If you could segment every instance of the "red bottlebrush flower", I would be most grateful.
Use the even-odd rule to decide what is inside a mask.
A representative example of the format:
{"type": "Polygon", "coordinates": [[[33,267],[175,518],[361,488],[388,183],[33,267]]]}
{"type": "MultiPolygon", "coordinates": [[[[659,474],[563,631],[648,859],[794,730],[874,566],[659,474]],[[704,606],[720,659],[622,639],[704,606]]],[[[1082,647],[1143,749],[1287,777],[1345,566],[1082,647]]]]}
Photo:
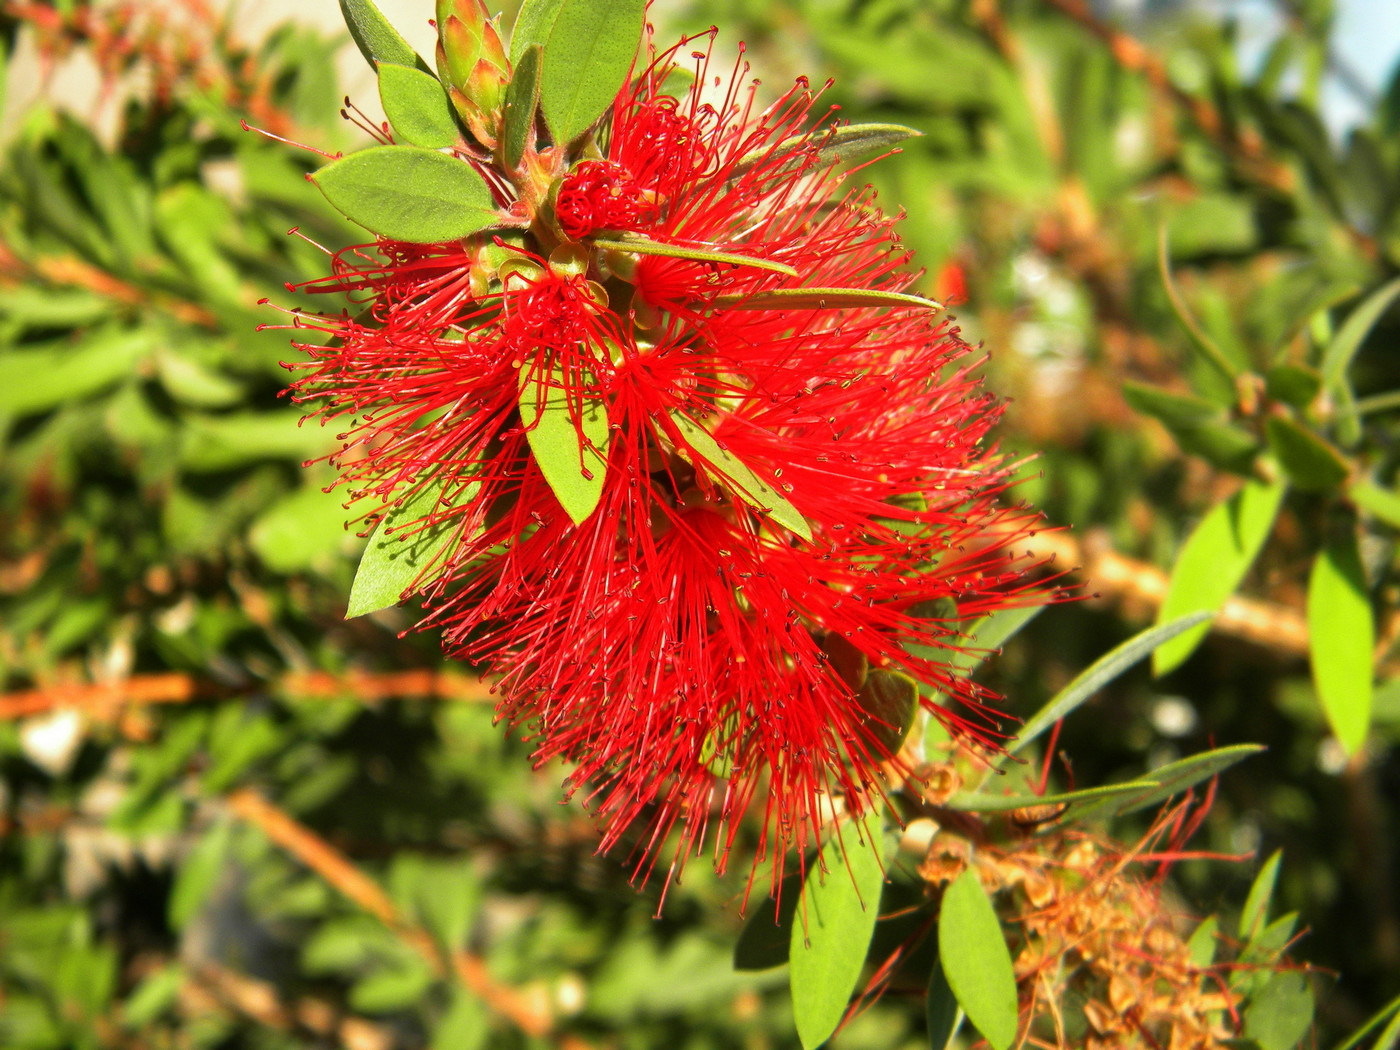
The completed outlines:
{"type": "Polygon", "coordinates": [[[678,863],[712,839],[722,868],[754,794],[765,791],[760,857],[807,847],[819,834],[833,795],[858,813],[881,793],[881,764],[894,762],[920,707],[962,737],[995,748],[1004,737],[987,691],[949,670],[950,657],[967,644],[958,623],[1001,608],[1044,600],[1009,553],[1037,522],[1028,509],[1001,505],[1009,468],[983,444],[1001,409],[974,378],[969,348],[913,287],[907,256],[869,189],[849,190],[827,149],[842,131],[812,121],[813,96],[802,83],[762,110],[740,66],[721,102],[709,103],[708,57],[698,58],[696,87],[679,100],[662,91],[675,48],[627,81],[598,137],[603,152],[573,162],[561,145],[525,159],[512,182],[533,219],[527,233],[432,246],[386,241],[338,254],[333,275],[307,290],[350,293],[364,313],[304,319],[333,339],[308,351],[295,397],[319,402],[323,418],[353,418],[336,461],[353,494],[416,509],[398,528],[439,537],[441,554],[414,581],[450,651],[498,676],[505,720],[530,727],[538,761],[570,761],[569,793],[582,792],[604,827],[603,848],[639,831],[640,871],[647,873],[673,830],[678,863]]]}

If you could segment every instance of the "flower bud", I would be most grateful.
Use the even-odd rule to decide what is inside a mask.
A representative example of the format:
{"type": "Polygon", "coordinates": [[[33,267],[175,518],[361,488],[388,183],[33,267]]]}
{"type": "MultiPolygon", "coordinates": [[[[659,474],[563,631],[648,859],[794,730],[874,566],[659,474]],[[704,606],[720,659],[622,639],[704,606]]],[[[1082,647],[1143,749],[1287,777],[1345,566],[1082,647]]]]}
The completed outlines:
{"type": "Polygon", "coordinates": [[[439,39],[436,51],[436,65],[456,110],[475,138],[487,148],[494,148],[498,137],[506,87],[511,77],[511,66],[507,58],[498,32],[482,0],[438,0],[436,12],[439,39]]]}

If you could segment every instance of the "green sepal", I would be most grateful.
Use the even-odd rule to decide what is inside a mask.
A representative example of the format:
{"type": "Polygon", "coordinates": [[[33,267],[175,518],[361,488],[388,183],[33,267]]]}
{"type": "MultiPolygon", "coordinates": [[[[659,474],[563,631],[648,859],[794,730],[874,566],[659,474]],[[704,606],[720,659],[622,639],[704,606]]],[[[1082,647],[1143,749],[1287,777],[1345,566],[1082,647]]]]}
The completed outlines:
{"type": "Polygon", "coordinates": [[[455,145],[460,137],[450,104],[441,83],[432,76],[415,69],[388,63],[378,63],[378,85],[382,105],[396,133],[410,144],[434,150],[455,145]]]}
{"type": "Polygon", "coordinates": [[[471,166],[456,157],[415,146],[378,146],[353,153],[320,169],[311,178],[331,204],[353,221],[386,238],[416,243],[454,242],[500,222],[489,187],[471,166]]]}

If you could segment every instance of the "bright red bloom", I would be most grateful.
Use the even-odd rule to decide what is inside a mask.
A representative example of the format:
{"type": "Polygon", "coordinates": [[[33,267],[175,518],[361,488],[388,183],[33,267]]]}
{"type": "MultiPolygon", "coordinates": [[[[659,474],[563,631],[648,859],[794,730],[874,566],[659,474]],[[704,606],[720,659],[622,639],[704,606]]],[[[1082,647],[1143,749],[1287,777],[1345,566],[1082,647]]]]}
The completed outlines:
{"type": "MultiPolygon", "coordinates": [[[[388,242],[339,254],[334,275],[311,290],[348,292],[368,306],[368,317],[307,319],[335,340],[315,347],[295,388],[299,399],[320,398],[323,417],[354,417],[337,462],[354,493],[400,503],[419,490],[439,493],[432,512],[407,529],[452,529],[449,553],[418,585],[450,651],[499,677],[503,718],[530,727],[538,761],[569,760],[569,792],[582,791],[605,827],[604,849],[639,828],[643,872],[676,828],[678,862],[701,847],[713,825],[719,867],[755,792],[767,790],[761,856],[811,844],[834,795],[856,812],[869,804],[908,718],[871,702],[876,684],[903,689],[900,671],[924,686],[923,708],[961,736],[996,747],[1002,735],[986,690],[950,672],[947,658],[966,644],[958,623],[1010,605],[1042,600],[1008,552],[1036,523],[1032,512],[1000,504],[1009,472],[983,442],[1000,409],[972,375],[967,344],[909,289],[908,258],[868,189],[849,191],[821,150],[831,130],[813,126],[805,83],[761,111],[738,69],[722,102],[712,106],[699,86],[677,101],[661,91],[673,51],[631,81],[614,105],[604,153],[563,172],[552,203],[520,247],[495,243],[422,246],[388,242]],[[533,424],[551,391],[559,393],[578,438],[578,465],[603,471],[597,504],[578,524],[566,513],[531,447],[533,424]],[[625,235],[732,260],[626,251],[625,235]],[[606,431],[590,430],[587,415],[605,411],[606,431]],[[942,694],[960,703],[964,716],[928,698],[942,694]],[[521,402],[523,387],[540,391],[538,406],[521,402]]],[[[697,86],[712,79],[702,57],[697,86]]]]}

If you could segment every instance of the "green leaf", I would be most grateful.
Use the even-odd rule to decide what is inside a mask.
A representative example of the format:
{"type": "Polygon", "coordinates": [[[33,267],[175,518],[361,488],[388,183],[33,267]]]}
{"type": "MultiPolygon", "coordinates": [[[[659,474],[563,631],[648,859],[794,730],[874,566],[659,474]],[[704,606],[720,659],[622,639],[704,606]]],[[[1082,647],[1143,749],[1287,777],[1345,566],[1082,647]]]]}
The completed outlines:
{"type": "Polygon", "coordinates": [[[1389,1019],[1390,1022],[1369,1050],[1393,1050],[1400,1042],[1400,995],[1397,995],[1348,1036],[1344,1041],[1336,1046],[1333,1050],[1354,1050],[1371,1032],[1389,1019]]]}
{"type": "Polygon", "coordinates": [[[884,877],[878,847],[881,840],[872,813],[867,813],[862,830],[849,823],[832,832],[804,881],[798,908],[803,920],[793,924],[789,949],[791,990],[797,1031],[804,1050],[811,1050],[825,1042],[836,1029],[857,984],[875,927],[884,877]]]}
{"type": "Polygon", "coordinates": [[[878,745],[889,755],[896,755],[912,728],[919,708],[919,690],[917,681],[905,674],[882,670],[872,670],[857,695],[858,704],[872,717],[870,728],[878,745]]]}
{"type": "Polygon", "coordinates": [[[1244,1014],[1244,1036],[1256,1041],[1263,1050],[1293,1050],[1307,1033],[1312,1023],[1314,1008],[1312,991],[1304,975],[1295,971],[1283,971],[1274,974],[1260,993],[1252,999],[1244,1014]]]}
{"type": "Polygon", "coordinates": [[[961,1025],[964,1015],[950,986],[940,960],[936,959],[930,973],[925,1004],[929,1046],[931,1050],[947,1050],[961,1025]]]}
{"type": "Polygon", "coordinates": [[[121,1013],[123,1024],[128,1028],[142,1028],[152,1023],[172,1009],[178,1000],[180,991],[186,981],[186,974],[180,965],[173,964],[159,968],[144,977],[124,1001],[121,1013]]]}
{"type": "Polygon", "coordinates": [[[1354,533],[1348,533],[1326,544],[1313,563],[1307,595],[1307,615],[1312,673],[1317,693],[1332,730],[1348,755],[1354,755],[1364,743],[1370,723],[1373,687],[1372,668],[1375,628],[1366,580],[1354,533]]]}
{"type": "Polygon", "coordinates": [[[663,243],[639,235],[627,233],[614,237],[593,239],[594,246],[601,249],[733,265],[776,272],[791,276],[797,276],[797,271],[790,265],[770,260],[745,255],[663,243]]]}
{"type": "Polygon", "coordinates": [[[362,542],[347,526],[341,491],[325,492],[316,483],[304,483],[300,488],[271,506],[256,518],[247,534],[248,545],[267,566],[277,571],[289,573],[320,566],[330,566],[341,556],[355,553],[362,542]]]}
{"type": "Polygon", "coordinates": [[[1301,409],[1310,404],[1322,388],[1322,376],[1311,368],[1284,363],[1272,367],[1267,373],[1265,379],[1265,392],[1271,398],[1301,409]]]}
{"type": "Polygon", "coordinates": [[[579,422],[571,418],[563,375],[557,369],[541,381],[538,368],[526,361],[519,373],[521,418],[531,450],[548,484],[575,526],[583,524],[596,508],[602,495],[608,464],[607,457],[610,436],[606,403],[599,397],[584,396],[579,422]]]}
{"type": "Polygon", "coordinates": [[[721,479],[742,499],[757,509],[768,514],[775,521],[808,541],[812,539],[811,527],[793,505],[772,486],[762,480],[717,441],[708,430],[679,412],[670,414],[686,445],[679,450],[682,454],[691,453],[716,468],[721,479]]]}
{"type": "Polygon", "coordinates": [[[1273,853],[1261,868],[1252,884],[1241,913],[1238,928],[1240,938],[1248,944],[1266,924],[1270,903],[1276,886],[1281,860],[1281,849],[1273,853]]]}
{"type": "Polygon", "coordinates": [[[747,921],[735,945],[733,960],[735,969],[739,971],[760,971],[780,966],[788,963],[801,888],[798,878],[791,876],[782,883],[776,915],[768,901],[764,902],[747,921]]]}
{"type": "Polygon", "coordinates": [[[347,999],[353,1010],[365,1013],[392,1013],[405,1009],[423,1001],[435,978],[426,963],[414,957],[403,959],[401,965],[383,969],[359,981],[351,987],[347,999]]]}
{"type": "Polygon", "coordinates": [[[1192,933],[1187,943],[1187,947],[1192,967],[1202,971],[1213,964],[1217,948],[1217,941],[1219,922],[1217,917],[1212,915],[1201,922],[1192,933]]]}
{"type": "Polygon", "coordinates": [[[1400,530],[1400,495],[1390,489],[1382,488],[1369,481],[1359,481],[1349,486],[1348,495],[1355,505],[1394,529],[1400,530]]]}
{"type": "Polygon", "coordinates": [[[1131,667],[1173,640],[1194,629],[1208,618],[1206,614],[1193,612],[1141,632],[1107,653],[1079,675],[1027,721],[1008,749],[1012,756],[1131,667]]]}
{"type": "Polygon", "coordinates": [[[434,1027],[429,1045],[430,1050],[478,1050],[486,1045],[491,1033],[490,1015],[481,998],[464,990],[456,990],[453,995],[449,1009],[434,1027]]]}
{"type": "Polygon", "coordinates": [[[410,67],[421,65],[421,61],[412,48],[382,14],[372,0],[340,0],[341,11],[348,29],[358,48],[373,69],[380,62],[410,67]]]}
{"type": "MultiPolygon", "coordinates": [[[[1170,577],[1167,594],[1158,615],[1161,623],[1201,610],[1214,614],[1240,583],[1270,531],[1285,492],[1285,484],[1247,481],[1236,494],[1216,506],[1205,516],[1184,545],[1170,577]]],[[[1161,676],[1176,668],[1191,654],[1208,632],[1208,625],[1203,623],[1161,647],[1153,654],[1154,674],[1161,676]]]]}
{"type": "Polygon", "coordinates": [[[435,150],[452,146],[458,142],[460,137],[450,104],[441,83],[435,77],[414,68],[382,62],[378,66],[378,88],[383,108],[397,134],[412,145],[435,150]]]}
{"type": "Polygon", "coordinates": [[[1159,783],[1154,780],[1136,780],[1117,784],[1113,784],[1049,795],[1020,794],[1014,795],[1003,795],[979,792],[961,792],[951,797],[943,804],[950,809],[971,812],[1003,812],[1024,808],[1051,805],[1070,805],[1074,803],[1133,793],[1158,787],[1159,783]]]}
{"type": "Polygon", "coordinates": [[[205,903],[221,876],[227,869],[227,858],[232,839],[233,826],[229,820],[220,820],[203,835],[178,868],[168,902],[168,916],[171,926],[178,930],[183,929],[205,903]]]}
{"type": "MultiPolygon", "coordinates": [[[[414,527],[439,507],[444,492],[438,484],[427,484],[385,515],[371,536],[357,569],[349,597],[346,618],[360,616],[397,604],[409,588],[418,582],[427,582],[429,570],[436,567],[457,535],[457,528],[449,521],[423,528],[414,527]]],[[[475,481],[464,486],[457,500],[460,504],[470,502],[479,484],[475,481]]]]}
{"type": "Polygon", "coordinates": [[[934,300],[914,294],[891,292],[868,288],[830,287],[801,287],[768,290],[751,293],[716,296],[712,301],[715,305],[731,309],[827,309],[914,306],[932,310],[942,309],[942,304],[934,300]]]}
{"type": "Polygon", "coordinates": [[[156,341],[152,332],[143,329],[132,331],[110,331],[96,334],[73,345],[65,340],[30,349],[7,348],[0,358],[0,390],[4,390],[4,400],[0,407],[0,417],[15,417],[51,409],[61,404],[86,398],[130,376],[142,359],[156,349],[156,341]]]}
{"type": "Polygon", "coordinates": [[[938,947],[940,960],[949,985],[969,1020],[996,1050],[1007,1050],[1015,1040],[1018,1026],[1018,999],[1013,964],[999,920],[974,867],[970,866],[945,890],[938,920],[938,947]]]}
{"type": "Polygon", "coordinates": [[[1115,817],[1156,805],[1214,776],[1242,760],[1265,750],[1261,744],[1241,744],[1218,749],[1191,756],[1148,771],[1148,778],[1157,783],[1159,787],[1146,789],[1138,796],[1126,796],[1122,799],[1108,799],[1081,809],[1078,814],[1078,819],[1085,819],[1091,814],[1115,817]]]}
{"type": "Polygon", "coordinates": [[[491,192],[481,177],[467,162],[449,155],[413,146],[379,146],[355,152],[320,169],[311,177],[330,203],[353,221],[386,238],[417,243],[457,241],[500,221],[491,192]]]}
{"type": "Polygon", "coordinates": [[[1259,444],[1249,432],[1230,423],[1225,412],[1218,406],[1195,396],[1182,394],[1145,384],[1125,382],[1122,389],[1126,400],[1135,410],[1157,419],[1166,427],[1183,451],[1200,456],[1213,465],[1235,472],[1248,472],[1259,450],[1259,444]]]}
{"type": "Polygon", "coordinates": [[[1272,417],[1267,420],[1266,431],[1270,447],[1294,486],[1303,491],[1320,492],[1335,488],[1345,481],[1349,473],[1348,463],[1341,453],[1327,442],[1292,420],[1279,417],[1272,417]]]}
{"type": "Polygon", "coordinates": [[[1400,999],[1396,999],[1391,1008],[1395,1011],[1389,1023],[1378,1037],[1371,1050],[1393,1050],[1400,1045],[1400,999]]]}
{"type": "Polygon", "coordinates": [[[839,125],[817,140],[807,136],[795,136],[768,147],[761,148],[744,155],[735,162],[729,173],[729,178],[737,178],[768,158],[779,158],[810,142],[816,146],[816,163],[821,164],[838,164],[873,153],[887,151],[907,138],[921,136],[922,132],[902,125],[886,123],[839,125]]]}
{"type": "Polygon", "coordinates": [[[507,87],[504,104],[502,155],[507,169],[514,171],[520,166],[527,147],[534,147],[534,130],[540,95],[541,47],[536,44],[524,49],[514,66],[512,78],[507,87]]]}
{"type": "Polygon", "coordinates": [[[1334,390],[1343,382],[1347,369],[1365,338],[1380,319],[1395,298],[1400,295],[1400,278],[1396,278],[1376,291],[1351,313],[1324,352],[1321,367],[1322,378],[1329,390],[1334,390]]]}
{"type": "Polygon", "coordinates": [[[564,145],[581,136],[603,115],[626,80],[639,47],[645,15],[645,0],[527,0],[520,12],[511,39],[511,59],[515,63],[529,46],[537,44],[543,47],[539,102],[558,144],[564,145]]]}

